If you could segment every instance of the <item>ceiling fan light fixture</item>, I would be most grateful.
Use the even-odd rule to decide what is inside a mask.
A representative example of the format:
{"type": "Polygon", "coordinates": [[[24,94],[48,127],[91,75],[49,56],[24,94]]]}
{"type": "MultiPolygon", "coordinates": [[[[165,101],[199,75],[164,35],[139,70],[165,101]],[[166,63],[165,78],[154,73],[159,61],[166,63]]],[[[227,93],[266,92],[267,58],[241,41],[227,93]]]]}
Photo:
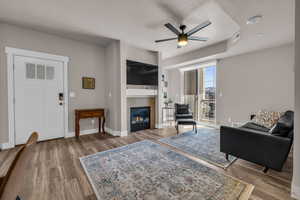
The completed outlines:
{"type": "Polygon", "coordinates": [[[188,41],[188,38],[186,34],[182,34],[184,35],[179,35],[178,40],[178,46],[182,47],[187,45],[188,41]]]}

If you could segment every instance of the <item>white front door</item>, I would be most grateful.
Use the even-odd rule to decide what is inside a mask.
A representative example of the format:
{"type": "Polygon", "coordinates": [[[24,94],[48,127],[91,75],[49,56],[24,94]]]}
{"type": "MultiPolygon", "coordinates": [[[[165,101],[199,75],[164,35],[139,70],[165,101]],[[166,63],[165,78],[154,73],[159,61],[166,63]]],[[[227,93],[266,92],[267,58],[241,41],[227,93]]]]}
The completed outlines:
{"type": "Polygon", "coordinates": [[[39,133],[39,140],[44,140],[62,137],[64,137],[64,105],[63,101],[64,95],[63,64],[62,62],[36,58],[20,56],[14,56],[14,85],[15,107],[15,144],[24,144],[32,132],[35,131],[39,133]]]}

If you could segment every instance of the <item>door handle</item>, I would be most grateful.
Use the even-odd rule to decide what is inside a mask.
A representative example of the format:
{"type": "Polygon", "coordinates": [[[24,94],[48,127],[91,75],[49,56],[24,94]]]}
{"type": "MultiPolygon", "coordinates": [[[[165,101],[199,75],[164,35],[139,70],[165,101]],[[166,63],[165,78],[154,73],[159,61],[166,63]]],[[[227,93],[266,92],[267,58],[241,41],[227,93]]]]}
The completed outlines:
{"type": "Polygon", "coordinates": [[[59,93],[58,97],[59,99],[59,105],[63,105],[64,97],[64,93],[59,93]]]}

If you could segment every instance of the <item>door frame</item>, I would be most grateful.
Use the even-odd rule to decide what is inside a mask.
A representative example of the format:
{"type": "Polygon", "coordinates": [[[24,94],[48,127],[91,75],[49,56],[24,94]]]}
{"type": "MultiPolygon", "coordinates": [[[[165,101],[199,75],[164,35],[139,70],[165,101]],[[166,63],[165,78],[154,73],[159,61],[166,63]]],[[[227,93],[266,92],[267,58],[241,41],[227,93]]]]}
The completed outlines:
{"type": "Polygon", "coordinates": [[[33,58],[50,60],[54,61],[63,62],[63,85],[65,97],[64,108],[64,135],[66,138],[69,130],[68,123],[68,109],[69,105],[68,90],[68,67],[69,57],[34,51],[22,49],[9,47],[5,47],[5,51],[7,60],[7,75],[8,109],[8,139],[9,139],[8,143],[3,144],[2,147],[4,149],[11,148],[15,147],[15,97],[14,90],[15,86],[14,73],[14,57],[17,56],[29,57],[33,58]]]}

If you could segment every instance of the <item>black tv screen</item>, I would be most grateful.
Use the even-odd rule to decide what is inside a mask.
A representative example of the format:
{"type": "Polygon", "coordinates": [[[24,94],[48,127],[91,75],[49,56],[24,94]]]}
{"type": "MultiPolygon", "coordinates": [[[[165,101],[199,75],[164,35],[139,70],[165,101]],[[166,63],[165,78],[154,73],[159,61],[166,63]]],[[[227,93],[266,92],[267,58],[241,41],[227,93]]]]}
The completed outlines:
{"type": "Polygon", "coordinates": [[[158,84],[158,66],[154,65],[147,64],[129,60],[127,60],[127,84],[130,85],[153,85],[157,86],[158,84]]]}

